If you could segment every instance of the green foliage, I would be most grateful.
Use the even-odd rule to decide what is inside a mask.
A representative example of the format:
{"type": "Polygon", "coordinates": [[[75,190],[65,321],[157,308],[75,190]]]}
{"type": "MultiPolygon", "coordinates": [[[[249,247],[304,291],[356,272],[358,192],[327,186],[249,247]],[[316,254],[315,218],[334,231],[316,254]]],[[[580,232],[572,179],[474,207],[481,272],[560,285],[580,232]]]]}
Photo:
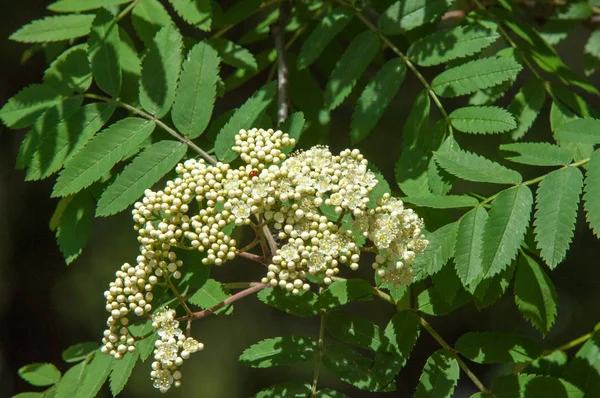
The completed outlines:
{"type": "Polygon", "coordinates": [[[549,267],[553,269],[565,258],[567,250],[573,237],[580,195],[583,184],[583,176],[578,168],[570,167],[557,170],[549,174],[541,181],[537,190],[535,219],[534,223],[537,246],[541,252],[541,256],[549,267]]]}
{"type": "Polygon", "coordinates": [[[92,82],[92,71],[88,59],[87,45],[81,44],[72,47],[66,50],[54,60],[44,74],[44,82],[55,89],[62,94],[69,95],[74,91],[82,93],[89,89],[92,82]]]}
{"type": "Polygon", "coordinates": [[[457,274],[466,289],[471,283],[477,280],[483,269],[482,259],[483,241],[483,237],[484,229],[488,219],[488,214],[484,207],[478,206],[467,213],[460,219],[454,249],[454,261],[457,274]]]}
{"type": "Polygon", "coordinates": [[[184,155],[187,149],[186,145],[172,141],[160,141],[147,148],[132,161],[116,178],[100,197],[96,211],[96,216],[103,217],[108,216],[123,210],[136,200],[148,186],[150,186],[169,172],[184,155]]]}
{"type": "Polygon", "coordinates": [[[478,106],[474,107],[468,107],[460,108],[452,112],[449,116],[452,124],[457,130],[469,133],[480,134],[498,133],[508,131],[516,127],[515,121],[511,114],[502,108],[486,106],[478,106]]]}
{"type": "Polygon", "coordinates": [[[314,356],[317,346],[317,342],[307,337],[293,336],[284,336],[264,340],[251,346],[240,355],[240,361],[254,368],[264,368],[292,364],[309,360],[314,356]]]}
{"type": "Polygon", "coordinates": [[[508,156],[507,159],[517,163],[539,166],[560,166],[568,164],[572,161],[573,157],[568,149],[549,143],[544,143],[525,142],[519,143],[505,144],[500,146],[500,150],[517,153],[517,156],[508,156]]]}
{"type": "Polygon", "coordinates": [[[414,396],[417,397],[451,397],[460,375],[458,362],[456,360],[448,350],[438,350],[429,357],[425,365],[414,396]]]}
{"type": "Polygon", "coordinates": [[[522,180],[521,175],[517,172],[476,154],[456,149],[452,151],[439,151],[435,153],[435,160],[441,167],[449,173],[468,181],[502,184],[519,184],[522,180]]]}
{"type": "Polygon", "coordinates": [[[211,16],[212,6],[210,1],[206,0],[169,0],[174,9],[180,17],[184,19],[187,23],[205,31],[210,31],[212,20],[211,16]]]}
{"type": "Polygon", "coordinates": [[[592,119],[575,119],[558,127],[555,133],[555,138],[562,140],[585,143],[594,144],[600,143],[600,120],[592,119]]]}
{"type": "Polygon", "coordinates": [[[122,81],[120,57],[120,49],[121,45],[118,26],[115,23],[112,14],[104,9],[100,9],[97,14],[92,26],[88,43],[89,53],[89,57],[94,79],[98,87],[113,97],[117,97],[120,92],[122,81]]]}
{"type": "Polygon", "coordinates": [[[10,36],[11,40],[28,43],[45,42],[49,42],[72,39],[87,35],[90,31],[94,16],[86,14],[54,16],[36,20],[24,26],[10,36]]]}
{"type": "Polygon", "coordinates": [[[470,207],[478,205],[479,201],[472,197],[464,195],[457,195],[437,196],[432,195],[428,196],[416,196],[403,198],[403,201],[409,203],[422,207],[428,207],[441,209],[452,208],[470,207]]]}
{"type": "Polygon", "coordinates": [[[323,309],[332,309],[347,304],[352,301],[369,299],[371,298],[372,290],[371,286],[364,280],[360,279],[347,279],[349,280],[338,281],[334,282],[318,296],[317,307],[323,309]]]}
{"type": "MultiPolygon", "coordinates": [[[[189,299],[190,303],[197,305],[205,309],[210,308],[221,302],[231,296],[226,293],[220,283],[212,279],[208,279],[201,288],[196,291],[189,299]]],[[[215,313],[231,314],[233,311],[233,306],[229,306],[216,311],[215,313]]]]}
{"type": "Polygon", "coordinates": [[[416,258],[412,266],[415,273],[415,280],[421,280],[440,271],[445,264],[453,255],[458,223],[455,222],[442,227],[427,236],[429,244],[424,253],[416,258]]]}
{"type": "Polygon", "coordinates": [[[58,0],[48,6],[47,8],[52,11],[57,12],[78,12],[91,10],[96,9],[103,7],[118,5],[130,2],[130,0],[58,0]]]}
{"type": "Polygon", "coordinates": [[[534,342],[518,335],[490,332],[469,332],[459,338],[455,345],[455,349],[469,359],[477,363],[521,363],[531,361],[539,356],[542,351],[534,342]]]}
{"type": "Polygon", "coordinates": [[[382,330],[375,324],[369,320],[343,311],[333,311],[327,314],[325,325],[326,330],[334,337],[347,343],[359,347],[376,351],[383,345],[387,345],[387,341],[382,330]]]}
{"type": "Polygon", "coordinates": [[[257,296],[259,300],[266,304],[295,316],[304,317],[312,317],[318,314],[316,306],[318,296],[310,291],[302,293],[298,295],[294,295],[287,291],[280,289],[267,288],[260,291],[257,296]]]}
{"type": "Polygon", "coordinates": [[[545,100],[546,94],[544,82],[538,79],[532,79],[525,83],[521,89],[513,99],[508,109],[515,117],[517,125],[515,129],[511,131],[511,137],[516,140],[522,138],[531,127],[541,110],[545,100]]]}
{"type": "Polygon", "coordinates": [[[588,164],[588,168],[586,173],[585,184],[584,206],[586,213],[586,218],[596,236],[600,236],[600,202],[596,199],[600,193],[600,151],[596,150],[591,156],[588,164]]]}
{"type": "Polygon", "coordinates": [[[127,355],[121,360],[115,361],[110,374],[109,381],[110,390],[113,396],[114,397],[120,393],[123,389],[129,378],[130,377],[134,367],[139,358],[139,354],[135,352],[133,354],[127,355]]]}
{"type": "Polygon", "coordinates": [[[67,264],[73,262],[81,253],[90,235],[93,216],[92,199],[86,192],[82,192],[71,198],[65,207],[56,230],[57,242],[60,250],[64,257],[67,264]]]}
{"type": "Polygon", "coordinates": [[[538,263],[532,258],[523,253],[519,259],[515,280],[515,301],[519,309],[525,318],[529,320],[533,325],[545,334],[549,331],[553,324],[557,314],[557,296],[554,285],[551,280],[538,263]]]}
{"type": "Polygon", "coordinates": [[[47,386],[55,384],[60,380],[61,373],[54,365],[47,363],[36,363],[21,367],[18,372],[21,378],[34,386],[47,386]]]}
{"type": "Polygon", "coordinates": [[[397,0],[381,16],[379,22],[379,27],[384,34],[391,35],[399,34],[416,28],[441,16],[444,12],[453,2],[453,0],[409,0],[405,2],[397,0]]]}
{"type": "Polygon", "coordinates": [[[255,395],[254,394],[254,398],[271,398],[282,397],[301,398],[306,396],[311,390],[309,385],[300,383],[292,382],[288,382],[286,383],[281,383],[263,390],[255,395]]]}
{"type": "Polygon", "coordinates": [[[74,362],[78,362],[85,359],[93,352],[98,348],[98,343],[94,342],[88,342],[76,344],[64,350],[61,356],[64,361],[68,363],[74,362]]]}

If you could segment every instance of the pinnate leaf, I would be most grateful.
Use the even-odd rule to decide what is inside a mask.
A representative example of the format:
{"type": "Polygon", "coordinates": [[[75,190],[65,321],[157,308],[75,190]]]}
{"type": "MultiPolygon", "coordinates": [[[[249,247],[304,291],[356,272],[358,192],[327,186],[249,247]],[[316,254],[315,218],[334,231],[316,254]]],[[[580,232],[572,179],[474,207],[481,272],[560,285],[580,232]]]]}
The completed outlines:
{"type": "Polygon", "coordinates": [[[399,58],[394,58],[383,65],[375,76],[363,91],[354,109],[350,130],[350,136],[353,143],[356,143],[367,137],[374,127],[395,95],[403,81],[406,73],[406,68],[403,61],[399,58]]]}
{"type": "Polygon", "coordinates": [[[19,376],[33,386],[49,386],[59,382],[62,373],[51,363],[34,363],[21,367],[18,371],[19,376]]]}
{"type": "Polygon", "coordinates": [[[94,397],[98,393],[110,374],[114,365],[117,361],[111,356],[104,354],[97,350],[91,362],[88,364],[83,381],[79,389],[79,397],[94,397]]]}
{"type": "Polygon", "coordinates": [[[59,0],[49,5],[47,8],[48,9],[55,12],[78,12],[85,11],[127,3],[131,2],[133,0],[59,0]]]}
{"type": "Polygon", "coordinates": [[[122,81],[120,56],[121,46],[119,34],[119,29],[111,13],[104,9],[100,9],[97,14],[91,29],[90,38],[88,42],[89,56],[94,79],[99,88],[110,95],[115,98],[119,95],[122,81]]]}
{"type": "Polygon", "coordinates": [[[114,397],[118,395],[124,388],[139,358],[139,353],[135,351],[134,352],[125,354],[122,359],[115,361],[110,374],[110,380],[109,384],[111,392],[114,397]]]}
{"type": "Polygon", "coordinates": [[[348,23],[351,19],[351,15],[342,7],[338,7],[330,12],[326,13],[324,17],[320,19],[318,26],[312,31],[303,44],[297,59],[298,69],[302,69],[307,67],[313,63],[322,53],[327,46],[335,37],[348,23]]]}
{"type": "Polygon", "coordinates": [[[55,398],[70,398],[77,397],[79,392],[79,388],[85,377],[88,371],[87,366],[88,365],[87,361],[83,361],[72,367],[63,375],[57,387],[56,392],[55,398]]]}
{"type": "Polygon", "coordinates": [[[211,13],[212,15],[212,5],[210,0],[169,0],[174,9],[180,17],[184,19],[188,23],[195,26],[200,29],[206,31],[210,31],[212,20],[211,13]]]}
{"type": "Polygon", "coordinates": [[[600,332],[596,331],[592,336],[578,351],[568,364],[564,375],[565,379],[577,386],[590,397],[597,396],[600,392],[600,332]]]}
{"type": "Polygon", "coordinates": [[[495,86],[505,81],[516,78],[522,67],[517,61],[509,57],[490,57],[472,61],[449,69],[441,73],[432,80],[431,87],[440,95],[446,97],[452,97],[474,93],[476,91],[495,86]]]}
{"type": "Polygon", "coordinates": [[[6,126],[15,129],[23,128],[31,125],[45,112],[61,102],[61,97],[60,93],[50,86],[41,84],[34,84],[26,87],[8,100],[0,110],[0,118],[6,126]]]}
{"type": "Polygon", "coordinates": [[[118,121],[89,140],[85,146],[71,158],[60,175],[54,187],[52,196],[65,196],[76,192],[90,185],[99,179],[128,154],[140,146],[150,135],[155,127],[155,122],[135,117],[129,117],[118,121]]]}
{"type": "Polygon", "coordinates": [[[275,95],[278,83],[274,81],[264,86],[256,92],[239,108],[235,112],[218,134],[215,143],[215,152],[218,158],[223,162],[227,163],[232,161],[238,157],[238,153],[233,152],[232,148],[235,144],[235,137],[241,129],[252,129],[255,122],[271,102],[275,95]]]}
{"type": "Polygon", "coordinates": [[[316,395],[316,398],[349,398],[348,396],[340,392],[334,390],[328,389],[322,389],[324,390],[319,390],[316,395]]]}
{"type": "Polygon", "coordinates": [[[172,112],[172,118],[175,125],[181,133],[192,139],[202,135],[211,117],[216,95],[216,85],[218,77],[219,63],[219,58],[215,50],[204,42],[200,42],[190,50],[184,62],[178,88],[175,95],[172,112]]]}
{"type": "Polygon", "coordinates": [[[154,38],[157,32],[162,28],[173,23],[173,22],[168,12],[159,0],[140,0],[132,11],[132,24],[137,34],[148,48],[152,47],[154,38]]]}
{"type": "Polygon", "coordinates": [[[561,140],[591,144],[600,144],[600,120],[594,119],[575,119],[558,127],[555,132],[555,138],[561,140]]]}
{"type": "MultiPolygon", "coordinates": [[[[224,291],[221,284],[213,279],[208,279],[200,289],[189,298],[189,302],[199,306],[204,309],[210,308],[218,304],[231,296],[224,291]]],[[[233,308],[231,305],[220,309],[214,313],[218,314],[222,313],[227,315],[233,313],[233,308]]]]}
{"type": "Polygon", "coordinates": [[[522,253],[518,263],[515,279],[515,303],[525,318],[529,320],[532,324],[544,334],[548,333],[553,324],[557,314],[557,296],[554,285],[549,277],[538,263],[532,258],[524,253],[522,253]]]}
{"type": "Polygon", "coordinates": [[[433,353],[428,359],[425,365],[418,384],[414,397],[421,398],[429,397],[438,398],[446,398],[452,396],[460,375],[460,369],[457,361],[448,350],[442,349],[433,353]]]}
{"type": "Polygon", "coordinates": [[[328,313],[326,317],[325,327],[330,334],[334,337],[349,344],[359,347],[376,351],[383,346],[387,346],[388,342],[381,329],[371,321],[365,318],[349,313],[337,310],[328,313]]]}
{"type": "Polygon", "coordinates": [[[116,108],[112,105],[101,103],[92,103],[81,107],[78,111],[49,131],[45,133],[31,159],[25,180],[38,180],[49,176],[60,169],[64,163],[69,161],[108,120],[116,108]]]}
{"type": "Polygon", "coordinates": [[[559,378],[522,373],[517,375],[500,376],[494,380],[491,390],[495,397],[500,398],[525,398],[530,397],[561,398],[565,397],[572,398],[583,398],[584,395],[580,389],[566,380],[559,378]]]}
{"type": "Polygon", "coordinates": [[[65,362],[70,363],[81,361],[87,357],[98,348],[98,343],[94,342],[87,342],[73,345],[64,350],[61,355],[62,358],[65,362]]]}
{"type": "Polygon", "coordinates": [[[356,300],[371,299],[372,288],[366,280],[362,279],[349,279],[342,281],[336,281],[330,284],[319,296],[317,304],[318,308],[325,310],[335,308],[356,300]]]}
{"type": "Polygon", "coordinates": [[[44,72],[44,83],[52,87],[64,95],[71,95],[73,91],[81,93],[86,91],[90,86],[92,82],[92,74],[87,55],[87,47],[84,43],[69,48],[54,60],[48,69],[44,72]]]}
{"type": "Polygon", "coordinates": [[[263,390],[256,394],[253,398],[277,398],[281,397],[298,398],[305,398],[311,391],[310,385],[296,382],[288,382],[284,383],[281,383],[263,390]]]}
{"type": "Polygon", "coordinates": [[[41,19],[35,20],[24,26],[10,36],[11,40],[28,43],[45,42],[50,42],[73,39],[87,35],[90,31],[94,16],[86,14],[72,14],[70,15],[51,16],[41,19]]]}
{"type": "Polygon", "coordinates": [[[483,206],[479,206],[466,213],[460,220],[454,250],[454,261],[457,274],[462,283],[465,288],[478,278],[482,270],[482,251],[484,227],[489,215],[483,206]]]}
{"type": "Polygon", "coordinates": [[[350,348],[335,344],[326,344],[322,360],[323,365],[332,373],[345,382],[350,384],[359,389],[367,391],[374,391],[378,390],[376,379],[373,377],[373,373],[371,369],[373,362],[372,360],[363,356],[350,348]]]}
{"type": "Polygon", "coordinates": [[[476,198],[464,195],[456,195],[438,196],[431,195],[427,196],[410,196],[401,199],[405,202],[410,203],[416,206],[442,209],[449,208],[455,208],[470,207],[478,205],[480,203],[476,198]]]}
{"type": "Polygon", "coordinates": [[[254,71],[256,71],[258,67],[256,60],[252,53],[245,48],[231,41],[221,38],[212,38],[207,41],[217,52],[223,63],[239,68],[254,71]]]}
{"type": "Polygon", "coordinates": [[[361,33],[354,38],[336,65],[330,77],[326,87],[324,95],[325,107],[331,110],[337,108],[350,93],[355,85],[357,80],[364,72],[377,53],[380,47],[380,40],[376,33],[369,30],[361,33]]]}
{"type": "Polygon", "coordinates": [[[268,288],[260,290],[257,295],[258,299],[264,303],[277,309],[295,316],[302,317],[312,317],[318,314],[318,310],[316,306],[318,296],[311,291],[301,291],[298,295],[294,295],[290,292],[284,289],[268,287],[268,288]]]}
{"type": "Polygon", "coordinates": [[[306,361],[310,359],[315,355],[317,347],[317,342],[309,337],[295,336],[285,336],[266,339],[255,344],[244,351],[240,356],[240,361],[254,368],[267,368],[276,366],[287,365],[306,361]]]}
{"type": "Polygon", "coordinates": [[[69,201],[65,208],[56,232],[58,245],[60,250],[64,257],[67,264],[73,262],[81,253],[90,235],[93,216],[92,203],[92,199],[89,194],[82,192],[69,201]]]}
{"type": "Polygon", "coordinates": [[[490,183],[503,184],[519,184],[522,180],[521,175],[517,172],[476,154],[470,152],[459,150],[453,151],[440,151],[436,152],[435,157],[436,162],[446,171],[462,179],[469,181],[490,183]]]}
{"type": "Polygon", "coordinates": [[[484,227],[482,265],[484,278],[492,277],[505,269],[515,257],[522,242],[529,223],[531,210],[533,202],[533,196],[528,186],[523,185],[502,191],[498,194],[494,201],[487,221],[484,227]]]}
{"type": "Polygon", "coordinates": [[[455,345],[455,349],[473,362],[484,364],[491,363],[519,363],[532,361],[538,357],[542,352],[541,348],[534,342],[520,335],[494,332],[469,332],[459,338],[455,345]]]}
{"type": "Polygon", "coordinates": [[[536,210],[534,223],[535,229],[535,239],[541,252],[541,256],[549,267],[553,269],[564,259],[574,233],[577,212],[583,181],[583,175],[577,167],[567,167],[555,171],[549,174],[540,182],[536,196],[536,210]]]}
{"type": "Polygon", "coordinates": [[[560,166],[568,164],[572,161],[573,158],[569,150],[553,144],[538,142],[525,142],[521,143],[504,144],[500,146],[500,150],[519,153],[517,154],[519,155],[506,157],[507,159],[517,163],[539,166],[560,166]]]}
{"type": "Polygon", "coordinates": [[[516,125],[514,117],[505,109],[493,106],[471,106],[457,109],[449,115],[452,124],[457,130],[469,133],[480,134],[490,134],[508,131],[514,129],[516,125]]]}
{"type": "Polygon", "coordinates": [[[533,124],[541,110],[546,98],[546,94],[544,82],[539,79],[533,79],[526,82],[514,98],[507,109],[515,116],[517,127],[510,132],[512,139],[517,140],[523,137],[533,124]]]}
{"type": "Polygon", "coordinates": [[[178,161],[184,156],[187,149],[186,145],[178,142],[170,141],[167,140],[158,142],[145,149],[142,153],[136,156],[133,160],[103,193],[98,202],[96,213],[96,217],[105,217],[116,213],[125,209],[143,194],[144,190],[150,187],[167,173],[174,168],[178,161]]]}
{"type": "Polygon", "coordinates": [[[441,16],[455,0],[409,0],[403,1],[397,0],[382,14],[379,20],[379,27],[384,34],[389,35],[399,34],[416,28],[441,16]]]}
{"type": "Polygon", "coordinates": [[[176,27],[172,25],[167,25],[160,30],[156,35],[150,48],[142,63],[142,75],[140,81],[140,90],[139,95],[140,103],[146,111],[159,118],[164,116],[170,109],[174,99],[181,65],[182,38],[176,27]]]}
{"type": "Polygon", "coordinates": [[[431,66],[441,64],[459,58],[468,57],[475,54],[494,43],[501,36],[498,32],[494,30],[487,29],[479,25],[465,25],[452,27],[421,38],[413,42],[409,48],[407,56],[421,66],[431,66]]]}
{"type": "Polygon", "coordinates": [[[421,280],[440,271],[453,254],[456,235],[458,227],[458,223],[454,222],[441,227],[431,234],[426,235],[429,244],[424,252],[416,257],[411,266],[415,273],[414,277],[415,281],[421,280]]]}
{"type": "Polygon", "coordinates": [[[600,237],[600,201],[597,199],[600,198],[600,150],[596,150],[590,158],[586,174],[585,183],[584,207],[586,212],[586,218],[592,229],[595,235],[600,237]]]}

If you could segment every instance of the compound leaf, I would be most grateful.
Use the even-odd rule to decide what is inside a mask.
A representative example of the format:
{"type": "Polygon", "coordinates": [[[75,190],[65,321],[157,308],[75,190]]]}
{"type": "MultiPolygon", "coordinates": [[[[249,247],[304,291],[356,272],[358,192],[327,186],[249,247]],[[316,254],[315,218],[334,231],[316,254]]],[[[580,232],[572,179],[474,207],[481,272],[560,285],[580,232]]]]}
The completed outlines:
{"type": "Polygon", "coordinates": [[[210,0],[169,0],[174,9],[181,18],[188,23],[204,31],[210,31],[212,20],[212,5],[210,0]]]}
{"type": "Polygon", "coordinates": [[[436,208],[440,209],[453,208],[472,207],[478,205],[479,201],[474,197],[463,195],[454,195],[440,196],[431,195],[427,196],[411,196],[402,198],[403,201],[409,203],[422,207],[436,208]]]}
{"type": "Polygon", "coordinates": [[[415,273],[414,278],[415,281],[421,280],[440,271],[445,264],[453,255],[458,223],[454,222],[441,227],[434,232],[427,235],[427,239],[429,244],[423,254],[417,255],[411,266],[415,273]]]}
{"type": "Polygon", "coordinates": [[[92,203],[92,197],[88,194],[83,192],[74,197],[66,206],[56,232],[58,245],[60,250],[64,257],[67,264],[69,264],[77,258],[81,253],[90,235],[93,216],[92,203]]]}
{"type": "Polygon", "coordinates": [[[50,16],[42,19],[35,20],[24,26],[10,36],[11,40],[28,43],[45,42],[49,42],[73,39],[87,35],[90,31],[94,16],[87,14],[73,14],[67,15],[50,16]]]}
{"type": "Polygon", "coordinates": [[[511,113],[502,108],[493,106],[470,106],[457,109],[449,115],[452,124],[457,130],[469,133],[480,134],[490,134],[503,132],[511,130],[517,126],[514,118],[511,113]]]}
{"type": "Polygon", "coordinates": [[[111,371],[109,384],[111,392],[114,398],[123,390],[139,358],[139,353],[135,351],[134,352],[125,354],[122,359],[115,361],[111,371]]]}
{"type": "Polygon", "coordinates": [[[600,150],[596,150],[592,155],[588,163],[588,168],[586,173],[585,184],[584,206],[586,213],[586,218],[596,236],[600,236],[600,201],[597,199],[600,198],[600,150]]]}
{"type": "Polygon", "coordinates": [[[56,12],[76,12],[87,11],[100,8],[105,7],[113,6],[131,2],[131,0],[59,0],[49,5],[46,9],[56,12]]]}
{"type": "Polygon", "coordinates": [[[379,27],[384,34],[389,35],[394,35],[409,31],[436,19],[441,16],[455,0],[410,0],[402,1],[398,0],[391,5],[380,17],[379,22],[379,27]]]}
{"type": "Polygon", "coordinates": [[[442,349],[433,353],[428,359],[423,369],[414,397],[421,398],[429,397],[438,398],[447,398],[452,396],[460,375],[460,369],[457,361],[448,350],[442,349]]]}
{"type": "Polygon", "coordinates": [[[376,351],[382,346],[387,346],[388,343],[381,329],[371,321],[365,318],[349,313],[337,310],[328,313],[326,317],[325,328],[332,336],[345,342],[359,347],[376,351]]]}
{"type": "Polygon", "coordinates": [[[488,214],[483,206],[479,206],[466,213],[460,220],[454,250],[454,261],[457,274],[463,285],[466,288],[477,279],[482,271],[482,257],[483,235],[484,227],[488,218],[488,214]]]}
{"type": "Polygon", "coordinates": [[[555,132],[555,139],[581,143],[594,144],[600,144],[600,120],[594,119],[575,119],[559,126],[555,132]]]}
{"type": "Polygon", "coordinates": [[[532,361],[542,354],[542,349],[534,342],[520,335],[495,332],[469,332],[459,338],[455,344],[455,349],[473,362],[484,364],[493,363],[520,363],[532,361]]]}
{"type": "Polygon", "coordinates": [[[539,166],[560,166],[568,164],[572,161],[573,158],[569,150],[553,144],[540,142],[525,142],[521,143],[504,144],[500,146],[500,150],[504,151],[515,152],[519,154],[518,156],[511,156],[505,158],[517,163],[539,166]]]}
{"type": "Polygon", "coordinates": [[[435,153],[435,160],[441,167],[449,173],[468,181],[502,184],[519,184],[522,180],[521,175],[517,172],[476,154],[470,152],[459,150],[453,151],[439,151],[435,153]]]}
{"type": "Polygon", "coordinates": [[[51,363],[35,363],[21,367],[18,371],[19,376],[33,386],[48,386],[53,385],[59,381],[62,373],[51,363]]]}
{"type": "Polygon", "coordinates": [[[533,79],[526,82],[514,98],[508,108],[509,112],[516,117],[516,128],[510,132],[512,139],[517,140],[523,137],[533,124],[541,110],[546,98],[546,94],[544,82],[539,79],[533,79]]]}
{"type": "Polygon", "coordinates": [[[110,95],[115,98],[119,95],[122,81],[120,55],[121,45],[118,26],[115,22],[113,15],[105,9],[99,9],[91,29],[90,37],[88,43],[89,58],[94,79],[99,88],[110,95]]]}
{"type": "Polygon", "coordinates": [[[266,339],[255,344],[248,348],[240,355],[239,360],[244,363],[254,368],[267,368],[276,366],[287,365],[306,361],[314,357],[317,347],[317,342],[309,337],[295,336],[285,336],[266,339]]]}

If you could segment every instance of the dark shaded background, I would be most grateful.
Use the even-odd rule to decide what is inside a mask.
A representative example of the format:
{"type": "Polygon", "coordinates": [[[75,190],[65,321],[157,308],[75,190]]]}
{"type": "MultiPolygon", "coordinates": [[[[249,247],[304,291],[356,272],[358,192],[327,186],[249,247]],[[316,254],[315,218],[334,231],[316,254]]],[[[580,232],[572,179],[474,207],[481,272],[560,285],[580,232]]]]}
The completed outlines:
{"type": "MultiPolygon", "coordinates": [[[[25,131],[10,131],[2,126],[0,130],[0,398],[31,389],[17,374],[18,367],[34,362],[54,362],[63,372],[69,368],[59,357],[64,348],[78,342],[100,340],[106,317],[103,293],[119,265],[136,257],[137,246],[129,214],[94,221],[92,236],[82,256],[70,266],[66,266],[48,224],[57,201],[49,198],[53,180],[24,183],[24,171],[14,169],[17,151],[25,131]]],[[[263,338],[294,333],[314,336],[318,335],[318,320],[293,319],[250,298],[237,303],[234,315],[209,317],[194,324],[194,335],[207,346],[183,365],[183,387],[169,391],[171,397],[245,397],[271,384],[290,379],[309,382],[312,378],[312,364],[264,370],[252,370],[237,364],[237,356],[247,347],[263,338]]],[[[512,331],[523,333],[549,347],[557,346],[591,330],[600,319],[598,282],[600,274],[598,241],[585,225],[584,215],[580,214],[573,245],[567,260],[552,273],[559,297],[559,315],[555,326],[545,339],[521,318],[513,301],[510,287],[507,295],[492,307],[480,312],[469,305],[446,317],[429,319],[451,345],[465,331],[478,330],[512,331]]],[[[40,81],[45,65],[42,54],[36,55],[24,65],[20,63],[21,54],[28,46],[7,40],[8,35],[28,21],[48,15],[43,1],[22,0],[15,2],[4,1],[0,18],[0,105],[26,85],[40,81]]],[[[421,88],[410,73],[394,102],[370,138],[358,147],[393,181],[393,164],[399,153],[402,128],[413,99],[421,88]]],[[[376,396],[407,397],[412,395],[425,360],[439,346],[424,331],[408,364],[398,378],[398,392],[376,396]]],[[[241,262],[227,265],[215,271],[216,279],[231,281],[259,280],[262,270],[258,265],[241,262]]],[[[563,58],[578,70],[582,70],[581,54],[589,30],[581,26],[559,47],[563,58]]],[[[352,105],[347,105],[334,113],[330,145],[336,151],[349,146],[348,128],[352,105]]],[[[160,396],[149,381],[149,362],[138,366],[122,397],[160,396]]],[[[393,308],[379,302],[353,304],[348,310],[368,315],[383,326],[393,313],[393,308]]],[[[491,143],[495,138],[459,137],[461,144],[480,153],[493,154],[501,140],[491,143]]],[[[358,391],[337,381],[324,370],[319,386],[337,388],[355,398],[376,395],[358,391]]],[[[544,139],[549,136],[548,103],[529,137],[544,139]]],[[[487,385],[499,373],[510,371],[501,367],[481,367],[473,364],[472,368],[487,385]]],[[[456,397],[468,396],[475,392],[474,385],[462,374],[456,397]]],[[[225,108],[237,107],[243,94],[231,96],[232,104],[220,104],[225,108]]],[[[478,185],[481,194],[493,193],[496,188],[478,185]]],[[[526,176],[537,176],[540,171],[531,169],[522,169],[526,176]]],[[[471,190],[473,185],[457,184],[457,190],[471,190]]],[[[366,262],[361,275],[368,275],[370,266],[366,262]]],[[[530,76],[524,71],[518,83],[530,76]]],[[[105,385],[102,393],[108,397],[108,389],[105,385]]],[[[507,94],[504,104],[513,96],[507,94]]],[[[599,101],[592,99],[596,109],[599,101]]]]}

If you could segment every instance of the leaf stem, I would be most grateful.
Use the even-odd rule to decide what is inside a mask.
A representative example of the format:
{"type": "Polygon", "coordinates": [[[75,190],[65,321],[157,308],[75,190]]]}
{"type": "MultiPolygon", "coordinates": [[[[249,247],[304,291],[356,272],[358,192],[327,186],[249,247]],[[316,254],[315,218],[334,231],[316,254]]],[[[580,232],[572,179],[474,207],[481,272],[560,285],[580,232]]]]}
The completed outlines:
{"type": "Polygon", "coordinates": [[[231,283],[226,283],[222,285],[225,289],[229,290],[236,289],[244,289],[255,286],[261,285],[261,283],[257,282],[233,282],[231,283]]]}
{"type": "Polygon", "coordinates": [[[435,340],[445,349],[451,354],[465,373],[477,387],[480,391],[489,396],[491,396],[491,392],[487,389],[474,373],[470,370],[466,364],[460,357],[453,347],[450,346],[442,337],[421,315],[417,313],[420,323],[435,340]]]}
{"type": "Polygon", "coordinates": [[[311,398],[316,398],[318,379],[319,378],[320,366],[324,351],[324,343],[325,321],[326,311],[320,311],[320,321],[319,334],[318,341],[317,354],[315,361],[315,366],[311,390],[311,398]]]}
{"type": "Polygon", "coordinates": [[[90,93],[82,95],[86,98],[103,101],[128,110],[137,115],[154,122],[161,128],[178,140],[185,144],[190,148],[196,152],[208,162],[213,165],[217,165],[216,159],[211,156],[195,144],[189,139],[180,134],[176,131],[154,116],[144,111],[126,103],[107,97],[90,93]]]}
{"type": "MultiPolygon", "coordinates": [[[[124,8],[122,12],[118,14],[116,18],[114,20],[114,24],[116,24],[128,14],[132,11],[132,9],[141,1],[139,0],[134,0],[125,8],[124,8]]],[[[111,25],[108,30],[110,30],[111,29],[113,25],[111,25]]]]}
{"type": "Polygon", "coordinates": [[[565,351],[572,348],[582,344],[586,342],[593,336],[595,332],[590,332],[575,339],[571,341],[553,349],[547,350],[546,349],[542,355],[546,355],[554,351],[565,351]]]}
{"type": "Polygon", "coordinates": [[[389,38],[388,38],[361,13],[356,7],[344,0],[336,0],[337,2],[350,8],[351,8],[364,25],[377,34],[381,41],[395,53],[406,65],[413,73],[425,88],[434,103],[442,115],[448,127],[451,134],[452,134],[452,126],[448,114],[441,103],[437,95],[424,77],[408,57],[393,44],[389,38]]]}
{"type": "Polygon", "coordinates": [[[224,307],[245,297],[253,294],[271,285],[259,283],[249,287],[231,296],[219,303],[207,309],[197,312],[193,312],[189,315],[180,320],[194,320],[205,317],[212,314],[218,310],[224,307]]]}

